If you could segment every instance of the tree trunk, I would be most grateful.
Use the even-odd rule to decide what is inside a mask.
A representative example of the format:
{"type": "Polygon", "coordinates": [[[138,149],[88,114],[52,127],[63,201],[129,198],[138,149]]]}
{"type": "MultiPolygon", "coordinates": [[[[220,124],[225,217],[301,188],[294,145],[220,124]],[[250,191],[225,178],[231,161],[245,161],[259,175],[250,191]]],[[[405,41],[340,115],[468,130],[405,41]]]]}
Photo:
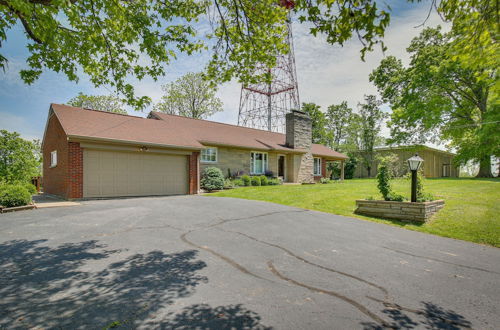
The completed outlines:
{"type": "Polygon", "coordinates": [[[371,168],[369,165],[367,168],[368,178],[372,177],[371,176],[371,168]]]}
{"type": "Polygon", "coordinates": [[[493,175],[491,171],[491,157],[489,156],[486,157],[480,160],[480,168],[478,173],[476,177],[481,178],[489,178],[493,177],[493,175]]]}

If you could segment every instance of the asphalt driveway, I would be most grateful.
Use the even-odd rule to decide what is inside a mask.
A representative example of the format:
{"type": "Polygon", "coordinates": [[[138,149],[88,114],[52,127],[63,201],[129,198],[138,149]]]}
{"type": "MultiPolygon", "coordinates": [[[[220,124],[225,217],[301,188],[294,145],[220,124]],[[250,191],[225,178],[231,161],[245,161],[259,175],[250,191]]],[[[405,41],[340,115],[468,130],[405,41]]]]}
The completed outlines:
{"type": "Polygon", "coordinates": [[[26,328],[101,329],[105,328],[256,329],[319,329],[444,328],[498,329],[500,322],[500,249],[410,231],[381,224],[257,201],[197,196],[88,201],[77,207],[51,208],[0,215],[0,328],[26,328]]]}

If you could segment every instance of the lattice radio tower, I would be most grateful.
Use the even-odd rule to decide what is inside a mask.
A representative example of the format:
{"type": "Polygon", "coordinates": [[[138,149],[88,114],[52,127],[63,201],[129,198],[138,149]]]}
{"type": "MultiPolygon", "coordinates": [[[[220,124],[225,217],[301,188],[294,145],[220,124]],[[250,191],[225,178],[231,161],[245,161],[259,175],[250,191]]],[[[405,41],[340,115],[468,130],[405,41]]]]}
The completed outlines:
{"type": "MultiPolygon", "coordinates": [[[[277,57],[276,66],[272,68],[261,66],[256,69],[256,75],[270,72],[272,79],[271,83],[243,84],[241,90],[238,121],[238,125],[284,133],[285,131],[285,114],[294,109],[298,110],[300,106],[294,54],[290,15],[288,15],[287,24],[287,32],[286,41],[289,46],[289,53],[285,55],[280,55],[277,57]]],[[[289,9],[293,8],[295,2],[291,1],[281,0],[279,4],[289,9]]]]}

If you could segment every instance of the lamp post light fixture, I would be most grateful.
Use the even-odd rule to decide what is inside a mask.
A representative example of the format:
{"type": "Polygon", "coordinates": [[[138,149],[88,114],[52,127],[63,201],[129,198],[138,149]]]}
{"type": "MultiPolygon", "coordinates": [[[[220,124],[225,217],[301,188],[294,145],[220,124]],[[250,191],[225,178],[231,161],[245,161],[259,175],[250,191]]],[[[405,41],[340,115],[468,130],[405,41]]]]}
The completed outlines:
{"type": "Polygon", "coordinates": [[[416,202],[417,200],[417,172],[418,170],[421,166],[424,160],[420,157],[419,158],[418,153],[415,154],[415,155],[407,160],[410,169],[412,173],[411,190],[411,202],[416,202]]]}

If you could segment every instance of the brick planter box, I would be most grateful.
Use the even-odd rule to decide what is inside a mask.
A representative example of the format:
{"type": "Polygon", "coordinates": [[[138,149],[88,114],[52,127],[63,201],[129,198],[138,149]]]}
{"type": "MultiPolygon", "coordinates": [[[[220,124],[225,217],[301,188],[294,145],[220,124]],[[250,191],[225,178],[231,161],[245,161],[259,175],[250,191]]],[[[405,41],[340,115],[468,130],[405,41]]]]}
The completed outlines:
{"type": "Polygon", "coordinates": [[[383,218],[403,220],[404,221],[413,221],[424,222],[428,220],[439,210],[444,207],[444,200],[438,200],[427,202],[419,202],[415,203],[391,201],[371,200],[356,200],[356,208],[355,213],[357,214],[383,218]]]}

